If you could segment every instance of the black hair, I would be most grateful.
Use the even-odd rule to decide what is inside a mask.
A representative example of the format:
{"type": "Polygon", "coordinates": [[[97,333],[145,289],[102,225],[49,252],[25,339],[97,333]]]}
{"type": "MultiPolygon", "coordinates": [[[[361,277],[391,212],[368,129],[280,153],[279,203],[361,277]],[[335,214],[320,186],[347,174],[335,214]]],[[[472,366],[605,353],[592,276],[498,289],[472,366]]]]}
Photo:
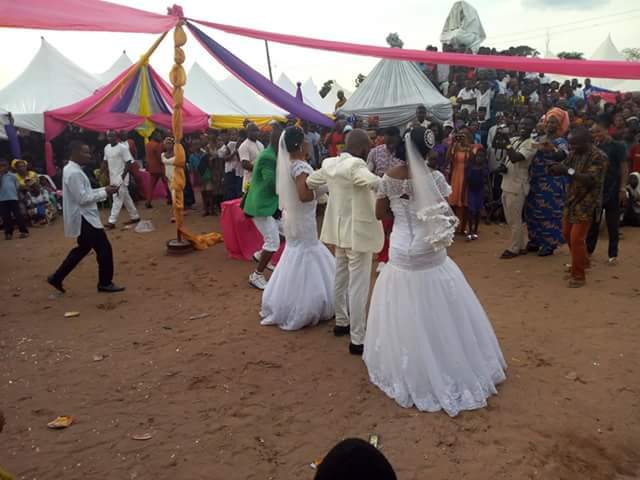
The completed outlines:
{"type": "Polygon", "coordinates": [[[69,147],[69,151],[72,155],[73,154],[79,151],[82,147],[87,145],[87,143],[83,141],[79,140],[74,140],[70,142],[69,147]]]}
{"type": "Polygon", "coordinates": [[[300,150],[301,145],[304,143],[304,132],[300,127],[292,126],[285,129],[284,136],[284,141],[288,152],[294,152],[300,150]]]}
{"type": "Polygon", "coordinates": [[[588,142],[592,141],[591,133],[589,129],[587,127],[583,126],[577,126],[570,131],[570,135],[573,137],[576,137],[580,138],[584,136],[584,138],[586,138],[588,142]]]}
{"type": "Polygon", "coordinates": [[[411,141],[422,156],[424,158],[431,148],[427,144],[425,140],[425,136],[427,129],[423,127],[415,127],[411,130],[410,135],[411,141]]]}
{"type": "Polygon", "coordinates": [[[607,114],[600,114],[595,118],[595,123],[600,126],[604,127],[608,129],[611,126],[612,122],[611,116],[607,114]]]}
{"type": "Polygon", "coordinates": [[[396,126],[390,126],[392,127],[387,127],[384,131],[384,135],[399,137],[400,135],[400,129],[396,126]]]}
{"type": "Polygon", "coordinates": [[[397,478],[392,466],[381,452],[367,442],[361,439],[351,438],[342,441],[334,446],[317,468],[315,480],[341,480],[365,478],[369,480],[396,480],[397,478]]]}

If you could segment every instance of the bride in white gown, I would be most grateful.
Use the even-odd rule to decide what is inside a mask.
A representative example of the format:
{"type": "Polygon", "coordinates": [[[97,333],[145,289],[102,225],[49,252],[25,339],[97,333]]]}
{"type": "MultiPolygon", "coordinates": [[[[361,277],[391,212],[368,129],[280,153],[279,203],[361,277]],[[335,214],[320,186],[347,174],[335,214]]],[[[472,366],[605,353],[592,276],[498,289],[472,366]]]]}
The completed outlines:
{"type": "Polygon", "coordinates": [[[366,363],[371,381],[404,408],[415,406],[422,411],[444,411],[452,417],[461,411],[486,407],[488,397],[497,393],[495,385],[505,380],[505,362],[493,330],[483,308],[459,268],[447,255],[446,248],[451,245],[457,221],[446,201],[451,189],[441,173],[426,166],[425,159],[433,143],[433,132],[418,126],[405,135],[408,165],[396,167],[387,173],[380,184],[376,212],[379,218],[393,214],[394,225],[390,240],[389,262],[378,278],[371,299],[363,359],[366,363]]]}
{"type": "Polygon", "coordinates": [[[283,221],[286,246],[276,268],[263,293],[261,315],[261,325],[277,325],[284,330],[296,330],[334,317],[335,313],[334,287],[335,277],[335,259],[326,246],[318,240],[316,217],[316,209],[317,203],[314,192],[307,188],[306,179],[313,169],[305,160],[304,132],[299,127],[289,127],[283,133],[280,139],[277,168],[276,184],[283,221]]]}

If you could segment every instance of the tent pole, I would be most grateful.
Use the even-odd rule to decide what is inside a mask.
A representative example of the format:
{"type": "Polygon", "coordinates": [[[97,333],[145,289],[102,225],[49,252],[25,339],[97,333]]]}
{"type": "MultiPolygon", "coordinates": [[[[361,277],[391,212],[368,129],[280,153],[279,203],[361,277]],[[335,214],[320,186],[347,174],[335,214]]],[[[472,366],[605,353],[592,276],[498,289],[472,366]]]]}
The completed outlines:
{"type": "Polygon", "coordinates": [[[267,40],[264,40],[265,44],[266,54],[268,66],[270,80],[273,84],[273,79],[271,63],[269,48],[267,40]]]}

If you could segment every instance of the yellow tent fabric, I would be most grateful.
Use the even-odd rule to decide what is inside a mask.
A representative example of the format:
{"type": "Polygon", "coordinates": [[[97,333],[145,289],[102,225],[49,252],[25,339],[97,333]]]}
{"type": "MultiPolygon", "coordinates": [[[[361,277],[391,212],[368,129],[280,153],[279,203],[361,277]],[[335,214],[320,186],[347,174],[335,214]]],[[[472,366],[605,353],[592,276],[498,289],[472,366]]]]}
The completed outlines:
{"type": "Polygon", "coordinates": [[[286,122],[286,118],[278,116],[269,116],[265,117],[253,116],[248,117],[232,115],[211,115],[210,121],[210,125],[212,128],[227,129],[239,129],[243,128],[243,123],[246,118],[260,127],[268,125],[273,119],[282,122],[286,122]]]}

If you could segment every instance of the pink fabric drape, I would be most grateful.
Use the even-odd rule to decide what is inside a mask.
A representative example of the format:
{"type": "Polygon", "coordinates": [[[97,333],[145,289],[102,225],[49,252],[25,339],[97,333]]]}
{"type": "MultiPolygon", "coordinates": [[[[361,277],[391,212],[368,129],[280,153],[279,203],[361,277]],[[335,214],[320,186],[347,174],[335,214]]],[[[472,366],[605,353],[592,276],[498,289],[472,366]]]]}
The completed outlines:
{"type": "MultiPolygon", "coordinates": [[[[89,130],[102,132],[110,129],[125,130],[133,130],[144,122],[145,117],[130,113],[115,112],[111,111],[115,103],[119,101],[126,90],[127,84],[118,89],[111,97],[104,101],[104,97],[110,92],[131,69],[140,68],[134,64],[116,77],[112,82],[96,91],[93,95],[68,106],[45,112],[45,139],[50,140],[61,134],[69,122],[89,130]],[[86,114],[91,108],[99,102],[103,102],[97,107],[86,114]]],[[[209,115],[184,98],[183,107],[183,119],[184,131],[188,133],[207,130],[209,123],[209,115]]],[[[172,105],[171,87],[149,66],[148,71],[158,87],[158,92],[168,106],[172,105]]],[[[150,116],[152,122],[167,129],[171,129],[171,115],[166,113],[157,113],[150,116]]]]}
{"type": "Polygon", "coordinates": [[[640,79],[640,62],[546,59],[504,56],[497,56],[434,52],[417,50],[393,48],[317,39],[270,32],[193,19],[188,20],[225,32],[242,36],[308,48],[360,55],[437,64],[442,64],[521,71],[553,73],[581,77],[594,77],[628,79],[640,79]]]}
{"type": "Polygon", "coordinates": [[[56,30],[71,30],[153,33],[163,33],[174,27],[179,22],[179,17],[171,15],[162,15],[99,0],[0,0],[0,27],[26,28],[56,30]]]}

